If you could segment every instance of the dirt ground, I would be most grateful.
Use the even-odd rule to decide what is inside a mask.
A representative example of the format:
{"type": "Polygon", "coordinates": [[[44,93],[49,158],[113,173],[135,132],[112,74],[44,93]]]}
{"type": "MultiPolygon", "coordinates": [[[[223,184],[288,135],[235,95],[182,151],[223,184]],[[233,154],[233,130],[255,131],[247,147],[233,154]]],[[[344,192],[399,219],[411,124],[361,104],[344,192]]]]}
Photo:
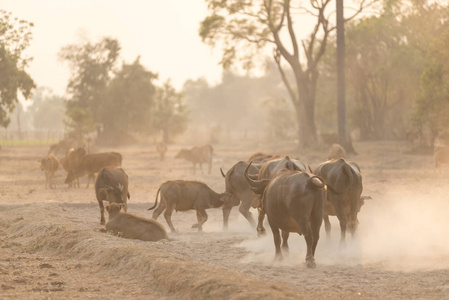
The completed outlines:
{"type": "MultiPolygon", "coordinates": [[[[361,165],[365,195],[371,196],[359,214],[360,223],[357,235],[349,238],[344,246],[340,245],[337,218],[331,218],[333,228],[330,238],[326,237],[323,225],[316,255],[317,269],[307,269],[304,263],[306,248],[303,236],[290,235],[290,253],[280,262],[274,263],[274,243],[269,229],[266,237],[258,238],[255,231],[234,207],[231,213],[229,230],[222,231],[222,213],[220,209],[208,209],[209,218],[200,234],[190,227],[197,221],[195,211],[173,213],[172,220],[178,232],[169,234],[170,240],[147,242],[125,239],[100,232],[100,214],[92,185],[86,190],[87,176],[82,179],[80,188],[69,188],[63,184],[66,173],[62,168],[57,172],[56,189],[45,189],[45,178],[38,161],[46,154],[48,147],[3,147],[0,151],[0,299],[321,299],[449,299],[449,196],[448,169],[440,173],[433,170],[432,157],[407,154],[406,144],[399,142],[354,143],[359,155],[348,157],[361,165]]],[[[182,145],[170,145],[165,161],[160,162],[153,146],[112,149],[123,154],[123,167],[129,175],[131,197],[128,212],[151,218],[151,212],[147,210],[153,203],[159,185],[169,179],[201,180],[218,192],[224,191],[224,181],[218,169],[228,170],[240,160],[245,160],[256,151],[285,154],[298,158],[314,167],[326,157],[326,150],[299,153],[293,145],[214,145],[215,155],[212,174],[192,174],[190,163],[173,158],[182,145]]],[[[162,215],[158,221],[169,229],[162,215]]]]}

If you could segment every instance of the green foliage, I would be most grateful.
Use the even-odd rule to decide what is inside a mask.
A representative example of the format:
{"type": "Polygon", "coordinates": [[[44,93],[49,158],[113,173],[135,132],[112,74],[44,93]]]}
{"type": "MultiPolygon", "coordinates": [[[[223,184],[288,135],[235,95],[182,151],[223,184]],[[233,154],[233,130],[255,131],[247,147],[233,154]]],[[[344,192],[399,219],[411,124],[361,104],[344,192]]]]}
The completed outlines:
{"type": "Polygon", "coordinates": [[[38,87],[35,92],[32,99],[32,105],[28,107],[26,114],[29,118],[33,120],[33,127],[38,130],[60,131],[64,131],[64,127],[65,105],[66,105],[65,100],[63,97],[53,94],[51,90],[43,87],[38,87]]]}
{"type": "Polygon", "coordinates": [[[7,114],[13,111],[18,101],[18,91],[20,91],[23,97],[27,100],[31,95],[31,90],[35,87],[35,83],[25,69],[31,59],[22,52],[29,46],[32,36],[31,30],[34,24],[24,20],[20,20],[12,17],[12,14],[0,9],[0,100],[0,126],[5,127],[9,126],[10,120],[7,114]]]}
{"type": "Polygon", "coordinates": [[[115,75],[108,86],[107,92],[107,96],[102,107],[100,122],[104,124],[105,130],[117,130],[141,132],[147,131],[147,121],[150,117],[150,108],[154,105],[156,88],[152,82],[157,78],[157,75],[147,70],[141,65],[139,56],[132,64],[123,63],[122,67],[115,75]]]}
{"type": "Polygon", "coordinates": [[[67,92],[69,96],[67,108],[67,115],[69,119],[67,125],[69,129],[75,137],[81,137],[82,135],[95,129],[97,123],[101,122],[103,105],[106,101],[107,87],[120,52],[120,46],[117,40],[109,38],[104,38],[96,44],[89,41],[85,41],[81,44],[73,44],[62,48],[59,54],[61,60],[69,62],[72,71],[72,75],[67,86],[67,92]]]}
{"type": "Polygon", "coordinates": [[[426,125],[434,132],[443,131],[449,127],[449,55],[447,51],[449,44],[449,30],[446,30],[441,36],[437,37],[431,45],[429,53],[426,60],[426,64],[422,73],[420,86],[421,88],[420,93],[418,94],[414,108],[413,120],[416,127],[421,128],[426,125]]]}

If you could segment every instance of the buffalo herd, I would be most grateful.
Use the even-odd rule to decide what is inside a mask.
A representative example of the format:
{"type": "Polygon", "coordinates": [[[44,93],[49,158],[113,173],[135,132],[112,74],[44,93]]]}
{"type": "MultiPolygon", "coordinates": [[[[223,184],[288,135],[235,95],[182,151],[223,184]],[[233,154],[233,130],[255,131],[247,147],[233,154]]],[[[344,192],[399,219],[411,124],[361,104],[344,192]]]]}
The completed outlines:
{"type": "MultiPolygon", "coordinates": [[[[341,243],[344,243],[347,230],[354,236],[359,221],[357,216],[365,200],[372,198],[362,195],[363,188],[361,170],[357,163],[345,160],[346,153],[340,145],[332,145],[327,161],[320,163],[314,170],[302,161],[278,154],[255,153],[246,160],[235,163],[226,173],[220,168],[225,184],[225,192],[217,193],[203,182],[184,180],[170,180],[161,184],[157,192],[154,204],[149,210],[154,210],[151,220],[127,212],[127,202],[130,197],[128,186],[128,176],[122,166],[122,154],[115,152],[89,153],[83,148],[67,149],[64,143],[59,148],[64,148],[65,154],[60,163],[53,153],[56,149],[50,149],[49,155],[40,162],[46,177],[46,187],[54,188],[53,177],[60,164],[67,171],[66,184],[79,187],[79,178],[88,175],[87,188],[96,175],[95,193],[100,209],[100,224],[105,226],[102,230],[124,237],[152,241],[168,238],[167,233],[162,225],[156,221],[162,212],[172,233],[176,231],[171,219],[173,210],[179,211],[196,210],[197,222],[191,226],[199,231],[208,218],[206,208],[221,208],[223,213],[223,228],[227,229],[230,212],[233,207],[239,206],[239,210],[260,237],[265,234],[264,222],[265,216],[273,234],[275,249],[275,259],[282,258],[282,250],[288,251],[288,237],[291,232],[303,235],[307,245],[306,265],[311,268],[315,267],[314,253],[318,243],[321,225],[324,219],[326,234],[330,234],[329,216],[337,216],[341,231],[341,243]],[[250,211],[251,207],[258,210],[257,223],[250,211]],[[107,201],[106,209],[109,219],[105,222],[103,201],[107,201]]],[[[175,157],[184,159],[192,163],[194,175],[198,164],[202,173],[202,164],[208,164],[208,173],[211,173],[213,153],[213,146],[205,145],[180,150],[175,157]]],[[[160,156],[160,160],[164,160],[167,147],[164,143],[158,143],[156,149],[160,156]]]]}

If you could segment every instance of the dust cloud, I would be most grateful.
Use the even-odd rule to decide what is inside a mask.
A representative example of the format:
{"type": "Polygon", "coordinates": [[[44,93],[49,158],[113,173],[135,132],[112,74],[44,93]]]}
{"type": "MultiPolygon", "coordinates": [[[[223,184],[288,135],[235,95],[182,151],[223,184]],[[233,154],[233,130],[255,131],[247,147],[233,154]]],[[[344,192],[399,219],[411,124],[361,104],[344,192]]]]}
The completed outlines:
{"type": "MultiPolygon", "coordinates": [[[[447,216],[449,209],[449,203],[446,194],[437,195],[430,191],[430,187],[418,194],[411,189],[395,189],[387,190],[385,194],[366,202],[358,216],[360,223],[355,236],[347,235],[345,244],[340,244],[340,231],[338,219],[334,217],[330,217],[332,228],[330,236],[326,236],[323,222],[315,256],[317,265],[344,265],[353,266],[378,265],[388,270],[396,271],[435,270],[449,268],[449,241],[447,237],[449,230],[449,220],[447,216]]],[[[303,237],[296,234],[290,234],[289,243],[289,251],[280,262],[274,262],[274,244],[272,235],[269,225],[265,221],[266,236],[243,241],[238,246],[250,253],[242,259],[242,263],[257,263],[277,267],[294,266],[302,265],[306,255],[306,244],[303,237]]]]}

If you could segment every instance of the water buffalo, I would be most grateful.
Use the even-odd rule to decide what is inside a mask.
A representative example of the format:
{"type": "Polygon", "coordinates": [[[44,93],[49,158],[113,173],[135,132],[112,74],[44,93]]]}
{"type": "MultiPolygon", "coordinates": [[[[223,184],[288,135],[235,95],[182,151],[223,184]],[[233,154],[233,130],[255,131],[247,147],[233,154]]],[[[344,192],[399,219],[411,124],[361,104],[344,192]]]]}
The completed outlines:
{"type": "Polygon", "coordinates": [[[103,168],[109,166],[121,166],[122,160],[122,154],[115,152],[111,152],[97,153],[87,154],[85,149],[81,148],[77,148],[71,155],[71,160],[76,161],[76,165],[71,169],[67,175],[65,182],[66,183],[73,181],[76,177],[81,177],[87,174],[88,176],[88,180],[86,188],[88,188],[90,181],[94,181],[95,177],[95,173],[99,172],[103,168]]]}
{"type": "Polygon", "coordinates": [[[233,200],[233,196],[230,194],[225,192],[220,194],[215,192],[205,184],[201,182],[193,181],[176,180],[174,181],[168,181],[162,184],[158,190],[154,206],[147,210],[152,210],[157,206],[159,192],[161,196],[161,200],[159,205],[153,213],[153,219],[157,219],[161,213],[165,210],[164,216],[172,232],[176,232],[171,220],[171,217],[173,210],[180,211],[185,211],[195,209],[197,214],[198,223],[193,225],[192,228],[198,228],[198,231],[202,231],[202,226],[208,219],[205,209],[210,208],[217,208],[221,207],[226,203],[233,200]]]}
{"type": "Polygon", "coordinates": [[[184,159],[191,162],[193,165],[193,174],[195,174],[196,169],[196,165],[198,163],[203,174],[202,163],[209,163],[209,169],[208,173],[211,173],[213,154],[213,149],[211,145],[205,145],[203,146],[197,146],[190,149],[181,149],[174,158],[184,159]]]}
{"type": "Polygon", "coordinates": [[[275,249],[275,258],[282,258],[281,247],[281,236],[279,230],[282,230],[282,248],[288,251],[288,238],[290,232],[295,232],[299,234],[303,234],[307,245],[306,263],[308,268],[313,268],[316,266],[314,257],[315,251],[319,238],[319,233],[323,218],[323,209],[325,198],[325,184],[323,179],[310,173],[294,170],[282,169],[269,179],[257,180],[253,180],[249,176],[245,176],[251,186],[253,191],[262,195],[262,202],[259,211],[259,218],[258,231],[265,231],[263,228],[263,217],[266,213],[273,234],[275,249]]]}
{"type": "Polygon", "coordinates": [[[257,179],[261,180],[262,179],[268,179],[275,175],[278,171],[284,168],[291,170],[306,171],[306,167],[305,164],[298,160],[292,159],[288,156],[278,157],[265,162],[261,167],[259,171],[257,179]]]}
{"type": "MultiPolygon", "coordinates": [[[[222,175],[225,179],[226,192],[234,196],[234,200],[227,203],[223,206],[223,226],[225,230],[228,226],[228,220],[232,207],[240,204],[239,210],[242,215],[247,219],[251,226],[255,227],[256,223],[249,210],[251,207],[256,208],[258,205],[258,197],[253,193],[252,193],[249,185],[245,179],[244,172],[249,163],[241,161],[233,166],[225,175],[220,167],[220,170],[222,175]]],[[[248,173],[256,177],[262,164],[254,162],[248,170],[248,173]]]]}
{"type": "Polygon", "coordinates": [[[346,229],[348,228],[352,235],[355,233],[358,223],[357,215],[363,203],[361,200],[361,194],[363,189],[361,172],[357,163],[353,162],[348,162],[343,158],[339,159],[323,162],[314,171],[315,174],[324,178],[328,187],[327,199],[324,212],[324,218],[326,233],[330,234],[331,227],[328,216],[331,215],[336,215],[340,223],[341,233],[341,242],[345,242],[346,229]]]}
{"type": "Polygon", "coordinates": [[[104,208],[103,201],[107,201],[110,203],[119,203],[123,205],[125,212],[127,211],[127,201],[130,197],[128,189],[128,176],[125,171],[121,168],[115,167],[104,167],[98,174],[95,183],[95,192],[97,200],[99,204],[100,210],[101,215],[100,224],[105,224],[104,213],[104,208]]]}
{"type": "Polygon", "coordinates": [[[118,234],[124,238],[137,239],[145,241],[158,241],[162,239],[168,239],[167,233],[164,227],[158,222],[156,220],[148,219],[132,214],[124,212],[120,212],[121,208],[121,204],[116,203],[112,203],[105,206],[109,216],[108,221],[105,226],[106,231],[111,232],[116,235],[118,234]]]}
{"type": "Polygon", "coordinates": [[[48,154],[45,158],[41,160],[41,170],[45,172],[46,182],[46,188],[55,188],[55,183],[54,185],[53,178],[55,173],[58,169],[59,165],[59,160],[52,154],[48,154]]]}
{"type": "Polygon", "coordinates": [[[339,144],[332,144],[329,150],[329,154],[327,159],[329,160],[342,158],[346,158],[346,154],[347,156],[345,149],[339,144]]]}

